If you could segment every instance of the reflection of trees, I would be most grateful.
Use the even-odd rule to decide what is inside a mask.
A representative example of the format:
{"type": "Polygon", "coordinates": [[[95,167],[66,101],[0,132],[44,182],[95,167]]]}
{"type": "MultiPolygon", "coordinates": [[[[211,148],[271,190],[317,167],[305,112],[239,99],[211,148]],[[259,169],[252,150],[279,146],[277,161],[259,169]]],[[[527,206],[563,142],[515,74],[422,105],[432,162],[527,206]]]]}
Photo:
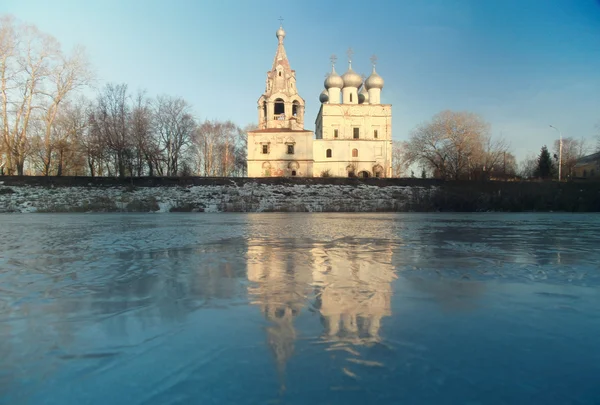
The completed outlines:
{"type": "Polygon", "coordinates": [[[251,240],[248,245],[247,264],[248,279],[255,284],[247,289],[252,303],[259,306],[263,314],[270,324],[267,328],[267,337],[269,346],[274,355],[282,385],[286,365],[293,354],[296,335],[294,320],[298,315],[305,304],[306,298],[311,291],[311,273],[302,260],[302,250],[286,249],[273,245],[262,244],[260,240],[251,240]]]}

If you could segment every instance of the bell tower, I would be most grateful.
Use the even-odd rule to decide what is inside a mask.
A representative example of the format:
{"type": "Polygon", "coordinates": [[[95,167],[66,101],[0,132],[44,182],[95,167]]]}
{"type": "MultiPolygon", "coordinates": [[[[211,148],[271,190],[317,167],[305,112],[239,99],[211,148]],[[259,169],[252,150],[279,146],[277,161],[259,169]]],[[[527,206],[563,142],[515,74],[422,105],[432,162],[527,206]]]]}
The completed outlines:
{"type": "Polygon", "coordinates": [[[284,46],[285,31],[280,23],[279,29],[276,32],[278,43],[277,49],[271,70],[267,74],[265,93],[258,100],[258,124],[259,129],[279,129],[304,130],[304,116],[305,104],[304,99],[299,96],[296,86],[296,75],[295,71],[291,69],[284,46]]]}

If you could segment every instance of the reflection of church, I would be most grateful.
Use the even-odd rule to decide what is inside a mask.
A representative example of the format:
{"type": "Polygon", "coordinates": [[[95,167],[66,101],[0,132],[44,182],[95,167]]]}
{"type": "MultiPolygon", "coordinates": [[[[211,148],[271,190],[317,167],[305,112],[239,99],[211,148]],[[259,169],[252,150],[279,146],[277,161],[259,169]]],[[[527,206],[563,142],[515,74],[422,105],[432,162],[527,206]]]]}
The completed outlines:
{"type": "Polygon", "coordinates": [[[365,80],[352,69],[351,58],[352,54],[349,50],[349,69],[340,77],[334,67],[335,57],[332,57],[332,69],[324,83],[325,88],[318,99],[322,104],[316,120],[315,139],[312,131],[304,129],[305,103],[297,91],[295,71],[291,69],[284,46],[285,32],[281,26],[277,31],[278,45],[272,68],[267,74],[265,93],[258,100],[259,129],[248,132],[248,150],[247,161],[249,177],[277,177],[286,176],[315,177],[327,176],[342,177],[391,177],[392,138],[391,129],[391,104],[381,104],[380,95],[385,81],[375,72],[375,58],[372,58],[373,68],[371,75],[365,80]]]}
{"type": "Polygon", "coordinates": [[[252,283],[247,289],[252,304],[258,306],[269,324],[266,330],[268,344],[276,363],[278,372],[283,384],[286,365],[293,355],[297,337],[296,329],[294,324],[297,317],[305,307],[309,306],[318,310],[324,331],[319,338],[328,352],[339,351],[350,358],[362,361],[353,357],[359,347],[372,345],[380,341],[381,319],[391,314],[392,281],[396,278],[392,264],[392,247],[385,247],[371,253],[363,251],[359,255],[350,247],[344,248],[340,246],[334,248],[314,247],[304,251],[266,244],[261,241],[251,239],[248,245],[247,264],[248,278],[252,283]],[[316,297],[313,303],[308,302],[311,296],[316,297]]]}
{"type": "Polygon", "coordinates": [[[259,306],[263,315],[270,323],[267,329],[267,340],[276,362],[279,374],[282,379],[286,364],[293,354],[296,335],[294,321],[306,303],[306,297],[311,291],[311,285],[310,272],[300,266],[301,260],[295,253],[286,254],[282,248],[266,246],[257,240],[250,240],[248,247],[248,278],[253,284],[248,290],[252,304],[259,306]]]}
{"type": "Polygon", "coordinates": [[[350,345],[359,345],[375,343],[380,340],[379,334],[382,318],[391,315],[391,302],[392,288],[391,283],[396,277],[391,263],[392,255],[391,249],[377,252],[377,261],[370,260],[363,255],[359,256],[350,249],[343,253],[338,252],[331,254],[324,250],[315,248],[312,252],[316,263],[313,273],[313,282],[317,289],[317,305],[319,309],[324,327],[323,339],[332,343],[342,343],[350,345]]]}

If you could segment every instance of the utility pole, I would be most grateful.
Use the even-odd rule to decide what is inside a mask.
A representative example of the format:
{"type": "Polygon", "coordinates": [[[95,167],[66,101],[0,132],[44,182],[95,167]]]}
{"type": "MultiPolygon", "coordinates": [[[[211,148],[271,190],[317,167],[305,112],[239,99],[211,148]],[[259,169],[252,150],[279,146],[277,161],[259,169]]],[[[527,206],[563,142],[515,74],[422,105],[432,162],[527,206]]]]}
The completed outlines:
{"type": "Polygon", "coordinates": [[[559,182],[561,181],[562,175],[561,177],[562,171],[562,135],[561,131],[552,125],[548,125],[552,128],[558,132],[559,132],[559,175],[558,173],[559,182]]]}

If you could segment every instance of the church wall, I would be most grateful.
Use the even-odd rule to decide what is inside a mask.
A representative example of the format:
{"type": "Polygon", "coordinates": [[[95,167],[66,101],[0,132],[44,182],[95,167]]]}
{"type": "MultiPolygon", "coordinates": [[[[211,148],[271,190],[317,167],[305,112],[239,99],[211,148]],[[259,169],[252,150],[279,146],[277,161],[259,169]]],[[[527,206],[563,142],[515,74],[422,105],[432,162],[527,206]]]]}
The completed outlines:
{"type": "Polygon", "coordinates": [[[360,139],[374,139],[374,130],[378,129],[377,139],[386,140],[392,140],[391,111],[391,105],[351,105],[341,104],[335,105],[327,104],[323,104],[321,112],[322,132],[323,139],[334,139],[334,129],[338,129],[338,139],[353,139],[353,128],[358,127],[361,129],[360,134],[360,139]]]}
{"type": "Polygon", "coordinates": [[[348,166],[353,165],[355,174],[357,174],[362,171],[367,171],[370,177],[375,177],[374,167],[378,165],[383,169],[380,177],[390,177],[388,174],[391,168],[391,141],[355,140],[327,140],[315,140],[313,144],[313,149],[314,167],[313,172],[315,177],[320,177],[324,171],[329,171],[330,176],[341,177],[348,177],[348,166]],[[327,158],[327,150],[331,150],[331,157],[327,158]],[[357,152],[357,157],[352,156],[355,148],[357,152]]]}
{"type": "Polygon", "coordinates": [[[323,172],[328,171],[331,176],[348,177],[348,166],[352,165],[355,175],[365,170],[369,176],[375,176],[375,170],[380,170],[379,177],[391,177],[392,140],[391,127],[391,105],[348,105],[344,104],[338,105],[323,104],[316,121],[319,134],[313,146],[314,170],[314,176],[321,176],[323,172]],[[354,128],[359,128],[359,139],[354,139],[354,128]],[[331,159],[327,157],[327,149],[331,149],[332,154],[331,159]],[[355,148],[359,156],[352,156],[355,148]]]}
{"type": "Polygon", "coordinates": [[[284,132],[257,132],[249,132],[248,137],[248,177],[286,177],[290,176],[305,177],[312,177],[313,173],[313,135],[312,131],[284,132]],[[293,154],[288,154],[288,145],[293,145],[293,154]],[[266,145],[268,153],[263,153],[263,145],[266,145]]]}

